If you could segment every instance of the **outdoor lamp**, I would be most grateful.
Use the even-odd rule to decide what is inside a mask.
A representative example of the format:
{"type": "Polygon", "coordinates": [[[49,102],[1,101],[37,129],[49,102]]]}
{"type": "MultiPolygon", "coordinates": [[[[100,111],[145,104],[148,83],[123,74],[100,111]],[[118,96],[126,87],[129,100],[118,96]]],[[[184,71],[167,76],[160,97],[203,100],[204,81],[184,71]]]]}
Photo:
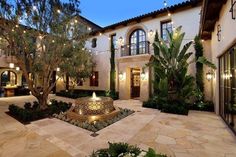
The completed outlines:
{"type": "Polygon", "coordinates": [[[152,36],[154,33],[152,29],[149,31],[149,35],[152,36]]]}
{"type": "Polygon", "coordinates": [[[206,74],[206,79],[209,81],[213,79],[213,73],[210,71],[209,70],[206,74]]]}
{"type": "Polygon", "coordinates": [[[120,45],[124,44],[123,43],[123,37],[120,37],[119,40],[120,45]]]}
{"type": "Polygon", "coordinates": [[[143,71],[141,74],[141,78],[142,80],[146,80],[146,73],[143,71]]]}
{"type": "Polygon", "coordinates": [[[119,73],[119,78],[120,80],[124,80],[124,73],[122,72],[119,73]]]}
{"type": "Polygon", "coordinates": [[[59,67],[55,70],[58,72],[60,72],[60,68],[59,67]]]}
{"type": "Polygon", "coordinates": [[[20,67],[16,67],[16,71],[19,71],[20,69],[20,67]]]}

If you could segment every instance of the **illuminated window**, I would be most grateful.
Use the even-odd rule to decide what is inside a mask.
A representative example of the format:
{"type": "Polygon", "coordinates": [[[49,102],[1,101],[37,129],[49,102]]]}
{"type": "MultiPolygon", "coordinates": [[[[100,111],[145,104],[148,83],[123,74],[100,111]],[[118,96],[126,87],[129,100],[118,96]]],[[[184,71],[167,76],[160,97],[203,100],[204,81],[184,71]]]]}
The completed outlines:
{"type": "Polygon", "coordinates": [[[161,37],[164,41],[168,41],[168,32],[167,34],[168,30],[171,34],[172,30],[172,22],[170,21],[164,21],[166,22],[161,22],[161,37]]]}
{"type": "Polygon", "coordinates": [[[17,76],[15,72],[11,71],[4,71],[1,75],[1,86],[12,85],[12,86],[17,84],[17,76]]]}

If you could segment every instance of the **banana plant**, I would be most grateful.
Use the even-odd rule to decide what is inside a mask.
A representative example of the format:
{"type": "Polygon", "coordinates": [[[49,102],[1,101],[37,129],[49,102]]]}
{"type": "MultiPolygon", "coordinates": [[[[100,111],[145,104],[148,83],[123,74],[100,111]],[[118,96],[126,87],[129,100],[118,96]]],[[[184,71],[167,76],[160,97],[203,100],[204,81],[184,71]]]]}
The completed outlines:
{"type": "Polygon", "coordinates": [[[183,41],[185,34],[181,31],[182,27],[178,27],[172,32],[167,31],[168,37],[168,42],[167,42],[160,38],[156,34],[154,45],[153,43],[154,49],[154,55],[152,61],[148,64],[154,68],[154,76],[155,74],[154,86],[156,93],[159,97],[165,97],[169,100],[181,100],[185,102],[187,100],[193,95],[194,85],[194,77],[187,73],[189,65],[195,62],[200,62],[214,69],[216,68],[214,64],[209,61],[204,57],[200,57],[198,60],[192,59],[193,52],[188,51],[193,42],[191,41],[182,46],[183,41]]]}

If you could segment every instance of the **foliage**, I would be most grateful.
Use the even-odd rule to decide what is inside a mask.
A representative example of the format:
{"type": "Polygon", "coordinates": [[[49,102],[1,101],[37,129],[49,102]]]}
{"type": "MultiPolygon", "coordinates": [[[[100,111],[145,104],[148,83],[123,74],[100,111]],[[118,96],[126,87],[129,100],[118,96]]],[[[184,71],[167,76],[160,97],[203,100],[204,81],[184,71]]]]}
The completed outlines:
{"type": "Polygon", "coordinates": [[[86,129],[93,132],[96,132],[116,122],[134,113],[134,111],[129,109],[121,109],[120,107],[120,110],[118,114],[112,118],[109,118],[111,119],[101,121],[101,120],[96,121],[96,123],[85,121],[83,122],[78,120],[74,120],[67,117],[66,113],[54,114],[53,113],[53,117],[54,117],[67,122],[73,125],[75,125],[84,129],[86,129]]]}
{"type": "Polygon", "coordinates": [[[150,149],[146,152],[141,151],[141,149],[136,146],[128,145],[130,144],[119,142],[121,143],[112,143],[108,142],[109,146],[107,149],[100,149],[92,153],[93,154],[89,156],[92,157],[137,157],[142,155],[140,154],[145,154],[144,157],[168,157],[165,155],[157,154],[152,148],[148,148],[150,149]]]}
{"type": "Polygon", "coordinates": [[[110,89],[111,93],[115,93],[116,89],[115,88],[115,75],[116,71],[115,70],[115,50],[113,42],[111,42],[111,50],[110,65],[110,89]]]}
{"type": "Polygon", "coordinates": [[[169,101],[163,104],[162,107],[161,111],[163,112],[175,114],[186,115],[188,115],[188,107],[186,103],[184,102],[179,101],[175,100],[176,101],[169,101]]]}
{"type": "Polygon", "coordinates": [[[58,67],[61,71],[57,73],[58,78],[65,78],[66,75],[72,78],[71,80],[78,78],[79,79],[89,77],[93,66],[92,55],[84,47],[86,36],[85,34],[87,30],[85,26],[78,23],[80,10],[79,9],[79,0],[61,1],[63,0],[50,1],[28,0],[18,0],[16,1],[9,0],[5,1],[0,1],[0,17],[5,18],[1,20],[0,30],[0,35],[5,44],[4,50],[14,57],[16,58],[17,64],[22,71],[31,92],[38,100],[40,105],[40,109],[45,109],[47,101],[48,95],[54,87],[56,83],[51,81],[53,74],[58,67]]]}
{"type": "Polygon", "coordinates": [[[199,101],[194,103],[190,105],[189,106],[190,111],[191,110],[206,111],[210,112],[214,112],[214,103],[211,101],[199,101]]]}
{"type": "Polygon", "coordinates": [[[157,154],[154,149],[150,148],[149,148],[145,156],[143,157],[168,157],[165,155],[161,154],[157,154]]]}
{"type": "Polygon", "coordinates": [[[151,98],[147,101],[143,102],[143,107],[149,108],[160,109],[161,109],[162,105],[161,107],[162,104],[158,103],[161,101],[157,99],[159,98],[155,96],[151,98]]]}
{"type": "Polygon", "coordinates": [[[97,91],[91,90],[85,90],[76,89],[72,90],[63,90],[59,92],[56,93],[57,96],[60,96],[74,99],[82,97],[91,97],[93,92],[95,92],[97,96],[105,96],[110,97],[114,100],[120,99],[119,98],[119,94],[120,93],[116,92],[115,93],[110,91],[96,90],[97,91]]]}
{"type": "Polygon", "coordinates": [[[71,106],[70,102],[69,104],[64,102],[59,102],[55,100],[51,100],[51,105],[48,105],[48,108],[44,110],[40,110],[38,102],[33,102],[33,104],[29,103],[31,102],[26,102],[24,106],[24,108],[22,108],[18,106],[13,104],[9,106],[9,113],[14,117],[20,121],[24,122],[24,123],[33,121],[48,117],[56,113],[64,112],[68,110],[71,106]]]}
{"type": "MultiPolygon", "coordinates": [[[[196,86],[203,94],[204,92],[204,77],[203,68],[203,64],[199,62],[196,62],[196,86]]],[[[203,56],[203,46],[201,40],[202,39],[198,36],[197,35],[194,39],[194,45],[195,53],[195,57],[197,60],[201,57],[203,56]]],[[[200,99],[203,100],[204,98],[204,94],[203,97],[200,99]]]]}
{"type": "Polygon", "coordinates": [[[149,65],[154,68],[154,95],[156,98],[158,104],[163,104],[160,109],[164,112],[178,113],[183,114],[187,114],[188,110],[186,105],[190,100],[193,95],[194,88],[194,77],[187,73],[189,65],[195,62],[199,62],[208,66],[212,67],[215,65],[213,64],[203,57],[199,57],[198,60],[194,59],[195,60],[189,60],[193,53],[188,51],[188,50],[192,44],[192,41],[182,46],[182,44],[185,34],[181,32],[181,27],[177,27],[173,32],[168,32],[168,42],[164,41],[156,35],[154,45],[154,56],[149,65]],[[176,109],[178,111],[173,111],[176,109]]]}
{"type": "Polygon", "coordinates": [[[109,97],[110,97],[114,100],[118,100],[119,98],[119,92],[113,91],[106,91],[106,96],[109,97]]]}

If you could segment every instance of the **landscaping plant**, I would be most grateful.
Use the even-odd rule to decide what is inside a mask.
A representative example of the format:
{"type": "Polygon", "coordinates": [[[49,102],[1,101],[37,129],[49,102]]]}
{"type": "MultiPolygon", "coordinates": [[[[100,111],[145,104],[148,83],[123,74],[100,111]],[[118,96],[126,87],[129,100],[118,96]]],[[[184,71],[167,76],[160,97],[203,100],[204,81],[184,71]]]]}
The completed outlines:
{"type": "Polygon", "coordinates": [[[32,95],[36,97],[42,110],[48,107],[47,104],[48,96],[55,86],[58,79],[63,79],[67,76],[71,78],[71,80],[89,77],[91,73],[93,64],[91,54],[84,47],[87,35],[85,35],[87,29],[84,25],[79,23],[80,19],[79,15],[80,11],[79,6],[79,0],[62,1],[62,0],[51,1],[39,0],[8,0],[4,1],[0,1],[0,15],[1,19],[0,26],[0,36],[4,43],[3,49],[11,55],[16,61],[17,66],[19,66],[25,78],[32,95]],[[56,70],[57,72],[56,82],[51,81],[56,70]]]}
{"type": "Polygon", "coordinates": [[[160,154],[156,153],[151,147],[147,152],[142,150],[136,146],[128,145],[130,144],[119,142],[121,143],[112,143],[108,142],[109,146],[109,147],[105,149],[101,149],[94,152],[89,156],[92,157],[168,157],[165,155],[160,154]]]}
{"type": "Polygon", "coordinates": [[[156,99],[159,106],[161,105],[161,110],[164,112],[176,113],[181,114],[186,114],[188,109],[186,104],[189,103],[190,99],[193,95],[193,92],[195,88],[194,77],[188,74],[189,65],[195,62],[199,62],[208,66],[215,68],[214,64],[213,64],[203,57],[199,57],[197,60],[195,59],[190,60],[193,54],[192,52],[188,52],[188,50],[192,44],[192,41],[186,44],[181,47],[185,34],[181,32],[181,27],[177,27],[173,32],[168,32],[168,42],[163,40],[156,35],[154,46],[154,55],[152,60],[148,65],[154,68],[154,74],[155,78],[154,83],[154,96],[157,97],[156,99]]]}

